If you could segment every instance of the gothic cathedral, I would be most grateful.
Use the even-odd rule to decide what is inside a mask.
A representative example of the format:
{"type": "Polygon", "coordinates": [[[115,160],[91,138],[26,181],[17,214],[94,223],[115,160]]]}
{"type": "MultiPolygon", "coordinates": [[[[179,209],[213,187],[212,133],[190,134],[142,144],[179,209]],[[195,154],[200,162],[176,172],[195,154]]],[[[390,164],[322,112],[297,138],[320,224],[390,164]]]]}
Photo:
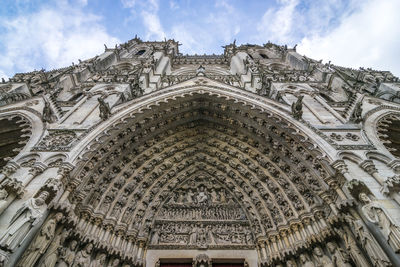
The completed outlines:
{"type": "Polygon", "coordinates": [[[125,267],[257,267],[282,266],[331,267],[400,266],[400,81],[391,72],[360,68],[352,69],[314,60],[296,53],[296,49],[269,43],[262,45],[225,45],[223,55],[181,55],[178,41],[145,42],[136,37],[126,43],[105,49],[103,54],[61,69],[16,74],[8,81],[2,80],[0,87],[0,266],[125,267]]]}

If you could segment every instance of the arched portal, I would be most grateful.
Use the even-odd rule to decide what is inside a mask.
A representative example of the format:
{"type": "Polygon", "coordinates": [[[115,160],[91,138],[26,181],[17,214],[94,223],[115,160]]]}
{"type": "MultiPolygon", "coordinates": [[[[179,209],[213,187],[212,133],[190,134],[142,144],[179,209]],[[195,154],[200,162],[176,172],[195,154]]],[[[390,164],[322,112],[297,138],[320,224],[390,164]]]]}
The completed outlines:
{"type": "Polygon", "coordinates": [[[174,251],[185,249],[235,249],[257,251],[261,262],[270,263],[284,260],[316,242],[321,242],[333,233],[326,219],[332,212],[329,205],[338,196],[330,194],[328,182],[332,174],[325,155],[313,141],[296,128],[293,123],[235,99],[198,92],[185,95],[127,115],[98,135],[82,155],[72,183],[77,187],[70,196],[76,216],[74,234],[77,238],[97,244],[102,248],[126,260],[138,263],[143,262],[147,251],[160,249],[174,251]]]}

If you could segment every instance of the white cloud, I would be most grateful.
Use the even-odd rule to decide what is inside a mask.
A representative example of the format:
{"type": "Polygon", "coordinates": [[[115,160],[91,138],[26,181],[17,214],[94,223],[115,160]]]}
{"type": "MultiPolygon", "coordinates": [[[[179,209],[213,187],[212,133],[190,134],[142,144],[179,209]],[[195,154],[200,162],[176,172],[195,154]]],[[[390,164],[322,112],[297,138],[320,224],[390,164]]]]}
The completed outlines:
{"type": "Polygon", "coordinates": [[[268,36],[273,42],[283,43],[290,39],[290,35],[295,15],[296,7],[300,1],[296,0],[280,0],[279,2],[280,6],[276,8],[271,8],[266,11],[263,16],[260,23],[257,27],[257,29],[262,36],[268,36]]]}
{"type": "Polygon", "coordinates": [[[396,75],[400,75],[400,64],[398,59],[400,56],[400,17],[397,12],[400,8],[400,1],[396,0],[368,0],[363,3],[358,11],[354,12],[345,17],[335,29],[324,35],[320,34],[303,38],[298,48],[298,52],[317,59],[331,60],[334,64],[358,68],[360,66],[392,71],[396,75]]]}
{"type": "Polygon", "coordinates": [[[160,20],[157,14],[152,12],[144,11],[142,11],[141,14],[143,23],[146,28],[146,34],[145,39],[148,40],[154,38],[158,40],[165,39],[166,35],[161,25],[160,20]]]}
{"type": "Polygon", "coordinates": [[[103,43],[105,43],[110,46],[120,42],[118,39],[109,35],[104,27],[100,24],[101,18],[92,14],[83,12],[79,6],[72,7],[65,2],[55,7],[44,7],[35,13],[29,14],[22,14],[10,20],[3,19],[1,22],[6,29],[6,33],[0,36],[0,40],[3,44],[5,49],[1,55],[0,68],[2,72],[12,76],[16,72],[31,71],[34,69],[41,69],[42,67],[53,68],[65,67],[78,60],[88,58],[104,51],[103,43]]]}

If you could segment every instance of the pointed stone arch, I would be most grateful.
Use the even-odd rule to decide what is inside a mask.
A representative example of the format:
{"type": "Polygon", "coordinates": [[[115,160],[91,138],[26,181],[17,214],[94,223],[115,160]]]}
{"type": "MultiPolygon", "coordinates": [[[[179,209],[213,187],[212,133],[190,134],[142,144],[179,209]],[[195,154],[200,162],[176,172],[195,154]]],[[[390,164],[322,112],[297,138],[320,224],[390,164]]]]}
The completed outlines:
{"type": "MultiPolygon", "coordinates": [[[[328,164],[330,160],[313,139],[303,132],[285,110],[286,117],[271,112],[271,107],[264,108],[255,104],[248,98],[222,95],[203,88],[181,94],[169,95],[165,98],[152,99],[152,103],[142,100],[147,105],[128,111],[120,109],[118,118],[112,117],[106,126],[100,124],[101,133],[91,136],[87,151],[82,151],[70,188],[76,187],[70,197],[74,207],[75,218],[71,218],[71,223],[75,224],[75,234],[83,240],[95,242],[123,258],[134,261],[143,259],[143,248],[154,245],[152,241],[160,211],[171,198],[171,192],[180,188],[189,181],[204,176],[223,186],[244,212],[250,234],[238,247],[259,250],[260,257],[265,257],[260,251],[260,245],[271,239],[290,239],[290,250],[276,253],[281,256],[309,246],[310,240],[323,240],[331,231],[325,219],[331,211],[328,204],[338,196],[330,194],[329,182],[333,173],[328,164]]],[[[173,248],[191,247],[196,248],[200,246],[186,243],[176,243],[163,246],[173,248]]],[[[225,247],[217,243],[204,245],[208,248],[225,247]]],[[[285,107],[274,106],[281,109],[285,107]]],[[[188,235],[183,239],[187,241],[188,235]]]]}

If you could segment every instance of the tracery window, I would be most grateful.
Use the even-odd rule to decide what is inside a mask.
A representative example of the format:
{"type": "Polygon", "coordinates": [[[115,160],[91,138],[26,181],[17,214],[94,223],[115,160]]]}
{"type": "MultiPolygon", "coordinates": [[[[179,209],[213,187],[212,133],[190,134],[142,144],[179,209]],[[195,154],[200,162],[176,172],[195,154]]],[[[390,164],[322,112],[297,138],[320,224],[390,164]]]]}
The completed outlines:
{"type": "Polygon", "coordinates": [[[400,116],[396,114],[392,114],[385,116],[378,121],[377,126],[377,130],[378,136],[381,141],[386,148],[396,157],[400,157],[400,116]]]}

